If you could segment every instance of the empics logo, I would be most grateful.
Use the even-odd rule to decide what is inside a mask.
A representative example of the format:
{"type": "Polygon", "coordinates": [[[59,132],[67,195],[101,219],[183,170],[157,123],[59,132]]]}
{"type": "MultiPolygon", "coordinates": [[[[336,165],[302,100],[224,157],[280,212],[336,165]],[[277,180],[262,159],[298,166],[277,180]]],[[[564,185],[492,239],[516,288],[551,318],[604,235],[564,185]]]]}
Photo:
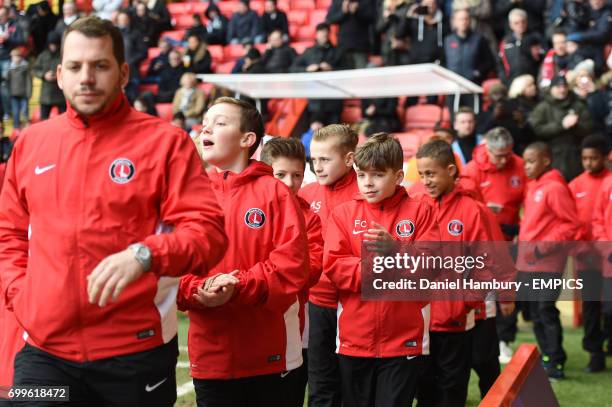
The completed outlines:
{"type": "Polygon", "coordinates": [[[266,219],[266,215],[261,209],[257,208],[251,208],[246,211],[244,218],[245,224],[250,228],[254,229],[258,229],[262,227],[265,223],[266,219]]]}
{"type": "Polygon", "coordinates": [[[396,230],[396,234],[400,237],[407,237],[411,236],[414,232],[415,230],[415,226],[412,220],[403,220],[399,222],[398,222],[395,229],[396,230]]]}
{"type": "Polygon", "coordinates": [[[464,225],[463,224],[460,220],[451,220],[448,224],[447,229],[449,234],[453,236],[457,236],[461,235],[464,229],[464,225]]]}

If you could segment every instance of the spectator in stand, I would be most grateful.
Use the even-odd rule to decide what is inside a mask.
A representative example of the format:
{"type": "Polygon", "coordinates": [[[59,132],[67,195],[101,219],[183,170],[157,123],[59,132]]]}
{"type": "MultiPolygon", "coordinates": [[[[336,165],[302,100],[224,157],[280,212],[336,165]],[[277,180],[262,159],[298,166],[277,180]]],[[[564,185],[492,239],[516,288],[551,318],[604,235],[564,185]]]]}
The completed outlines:
{"type": "Polygon", "coordinates": [[[455,115],[453,125],[456,137],[452,144],[451,144],[453,152],[458,155],[462,166],[464,166],[471,161],[473,152],[477,145],[480,144],[480,137],[477,137],[476,132],[476,117],[474,111],[468,107],[461,107],[455,115]]]}
{"type": "Polygon", "coordinates": [[[331,24],[336,24],[339,26],[338,41],[338,47],[343,50],[348,68],[357,69],[366,67],[368,63],[368,57],[370,50],[370,26],[374,23],[376,14],[374,3],[370,0],[333,0],[328,11],[326,21],[331,24]]]}
{"type": "Polygon", "coordinates": [[[30,34],[32,39],[33,45],[32,51],[34,55],[37,55],[45,49],[48,34],[55,29],[58,19],[58,18],[53,12],[49,4],[46,0],[44,0],[29,6],[26,14],[30,19],[30,34]]]}
{"type": "Polygon", "coordinates": [[[144,2],[137,2],[130,14],[131,16],[132,25],[133,29],[139,31],[142,36],[142,40],[148,48],[156,44],[156,40],[159,36],[157,29],[157,25],[151,15],[149,10],[144,2]]]}
{"type": "Polygon", "coordinates": [[[261,54],[257,48],[251,48],[246,54],[244,59],[244,63],[241,69],[241,73],[256,74],[261,74],[268,73],[264,64],[263,63],[261,54]]]}
{"type": "Polygon", "coordinates": [[[539,84],[540,88],[548,88],[552,79],[557,76],[563,76],[567,73],[569,61],[569,56],[567,46],[567,34],[563,28],[556,28],[552,35],[552,48],[546,53],[540,69],[539,84]]]}
{"type": "Polygon", "coordinates": [[[246,57],[246,56],[250,49],[252,49],[254,44],[253,44],[252,40],[248,39],[247,39],[242,42],[243,51],[243,55],[241,58],[237,59],[232,69],[231,73],[234,74],[242,72],[242,68],[244,64],[246,57]]]}
{"type": "Polygon", "coordinates": [[[153,116],[159,116],[159,115],[155,106],[155,96],[150,92],[143,92],[135,99],[134,104],[134,109],[141,112],[146,113],[153,116]]]}
{"type": "Polygon", "coordinates": [[[23,51],[19,48],[16,48],[11,51],[11,61],[7,77],[7,86],[10,93],[11,109],[13,120],[13,126],[16,130],[22,128],[21,117],[25,118],[24,127],[29,123],[28,101],[31,96],[32,90],[32,81],[29,70],[29,65],[23,55],[23,51]]]}
{"type": "Polygon", "coordinates": [[[588,22],[585,27],[579,27],[578,30],[569,31],[568,40],[578,42],[585,53],[588,57],[593,59],[595,63],[595,71],[598,75],[603,71],[605,66],[604,55],[604,48],[609,44],[612,33],[612,10],[605,0],[589,0],[590,10],[588,22]]]}
{"type": "Polygon", "coordinates": [[[207,40],[210,45],[225,45],[227,40],[228,20],[220,11],[217,5],[211,1],[205,12],[205,15],[208,20],[206,26],[207,36],[207,40]]]}
{"type": "MultiPolygon", "coordinates": [[[[156,27],[155,31],[158,35],[164,31],[172,30],[171,16],[167,7],[165,0],[154,0],[146,1],[142,0],[147,6],[150,15],[155,23],[156,27]]],[[[154,38],[153,43],[157,42],[158,38],[154,38]]]]}
{"type": "Polygon", "coordinates": [[[123,4],[123,0],[93,0],[92,3],[93,10],[96,15],[102,19],[113,20],[116,14],[121,8],[123,4]]]}
{"type": "Polygon", "coordinates": [[[206,102],[206,96],[203,91],[197,88],[197,79],[194,73],[190,72],[185,72],[181,78],[180,83],[180,87],[175,94],[172,107],[173,115],[181,111],[185,117],[187,129],[192,127],[192,126],[201,122],[204,109],[206,102]]]}
{"type": "Polygon", "coordinates": [[[385,66],[405,65],[410,63],[408,30],[406,28],[406,17],[409,7],[409,0],[385,0],[383,3],[383,9],[379,16],[376,26],[376,31],[378,35],[383,35],[384,39],[382,43],[382,52],[383,62],[385,66]]]}
{"type": "Polygon", "coordinates": [[[169,52],[168,59],[168,65],[161,68],[159,72],[159,84],[157,98],[157,103],[167,103],[172,102],[174,96],[180,85],[180,79],[185,71],[182,61],[182,54],[177,50],[174,49],[169,52]]]}
{"type": "MultiPolygon", "coordinates": [[[[497,0],[492,2],[493,6],[493,21],[497,21],[505,24],[506,18],[510,14],[513,9],[520,8],[526,12],[528,20],[528,25],[532,32],[543,34],[544,30],[544,12],[546,9],[546,0],[497,0]]],[[[510,33],[511,27],[505,27],[506,34],[510,33]]]]}
{"type": "Polygon", "coordinates": [[[515,137],[514,150],[516,154],[521,155],[526,147],[533,142],[534,138],[533,130],[528,120],[528,116],[535,108],[539,102],[538,91],[534,78],[530,75],[523,75],[514,79],[508,92],[508,96],[516,107],[514,114],[514,118],[519,129],[519,135],[515,137]]]}
{"type": "Polygon", "coordinates": [[[552,166],[560,171],[567,181],[571,181],[582,171],[579,146],[583,138],[592,131],[592,121],[586,104],[575,95],[570,93],[566,79],[558,76],[553,79],[550,89],[550,93],[535,108],[528,119],[534,131],[536,141],[543,141],[548,143],[552,150],[552,166]]]}
{"type": "Polygon", "coordinates": [[[158,46],[160,50],[159,55],[153,58],[150,63],[147,72],[146,78],[143,78],[143,82],[148,83],[160,83],[159,76],[162,69],[168,66],[169,62],[169,53],[173,48],[170,42],[165,37],[159,40],[158,46]]]}
{"type": "Polygon", "coordinates": [[[57,83],[56,68],[61,63],[60,48],[61,39],[57,31],[52,31],[47,38],[47,47],[37,58],[32,69],[33,75],[41,79],[42,83],[40,94],[40,116],[41,120],[46,120],[49,116],[51,110],[54,106],[58,108],[59,112],[63,113],[66,109],[65,99],[63,93],[57,83]]]}
{"type": "Polygon", "coordinates": [[[494,84],[489,91],[489,96],[490,104],[487,110],[480,114],[477,121],[477,128],[476,132],[479,134],[484,134],[496,127],[502,127],[509,131],[514,140],[519,136],[520,130],[517,124],[516,117],[522,115],[514,101],[509,100],[508,95],[508,90],[504,84],[494,84]]]}
{"type": "Polygon", "coordinates": [[[376,133],[383,132],[390,133],[400,131],[400,122],[397,111],[398,103],[398,98],[380,98],[378,99],[362,99],[361,104],[362,112],[362,116],[364,119],[363,133],[365,133],[368,137],[376,133]]]}
{"type": "Polygon", "coordinates": [[[276,0],[266,0],[264,4],[264,12],[261,18],[262,34],[268,37],[274,31],[279,29],[282,33],[284,43],[289,41],[289,34],[288,21],[286,13],[278,9],[276,0]]]}
{"type": "Polygon", "coordinates": [[[192,72],[198,74],[212,73],[212,57],[208,49],[208,44],[202,41],[199,36],[195,34],[191,34],[187,39],[187,46],[183,58],[184,65],[187,72],[192,72]]]}
{"type": "Polygon", "coordinates": [[[600,89],[597,88],[594,82],[593,73],[594,65],[592,60],[586,60],[573,71],[568,74],[570,84],[574,92],[579,99],[586,103],[593,122],[593,131],[599,133],[605,133],[606,129],[605,121],[610,112],[606,93],[600,89]]]}
{"type": "Polygon", "coordinates": [[[76,4],[73,2],[65,2],[62,7],[62,17],[57,22],[55,27],[55,31],[61,36],[67,27],[79,18],[79,15],[76,4]]]}
{"type": "Polygon", "coordinates": [[[193,21],[192,26],[187,29],[183,38],[183,41],[187,41],[190,35],[195,35],[202,41],[207,42],[207,30],[203,23],[200,15],[196,13],[192,15],[193,21]]]}
{"type": "Polygon", "coordinates": [[[268,41],[268,47],[263,56],[262,60],[266,70],[269,73],[288,73],[290,68],[297,55],[296,51],[283,41],[283,33],[279,28],[270,33],[268,41]]]}
{"type": "Polygon", "coordinates": [[[125,93],[129,101],[133,102],[137,95],[137,89],[140,82],[139,77],[139,64],[147,58],[147,48],[145,43],[143,42],[142,33],[136,30],[132,27],[130,14],[125,10],[121,10],[117,16],[117,26],[122,35],[125,49],[125,56],[129,69],[129,80],[125,89],[125,93]]]}
{"type": "MultiPolygon", "coordinates": [[[[493,9],[492,0],[449,0],[452,5],[448,13],[444,16],[448,18],[451,14],[452,10],[466,9],[469,11],[471,18],[471,27],[472,31],[477,32],[483,36],[487,41],[490,47],[492,55],[496,55],[498,53],[499,43],[494,31],[492,21],[493,9]]],[[[447,21],[445,21],[445,27],[449,27],[447,21]]]]}
{"type": "Polygon", "coordinates": [[[442,60],[444,45],[444,38],[446,34],[444,28],[443,13],[439,10],[435,0],[421,0],[420,3],[412,5],[407,13],[409,36],[411,40],[410,57],[411,64],[426,63],[431,63],[442,60]]]}
{"type": "Polygon", "coordinates": [[[528,19],[527,14],[523,9],[515,8],[509,12],[508,19],[511,32],[505,36],[500,45],[499,51],[498,68],[498,76],[508,87],[514,78],[524,74],[528,74],[536,77],[538,73],[540,63],[542,59],[542,49],[540,37],[537,33],[528,33],[528,19]]]}
{"type": "Polygon", "coordinates": [[[233,44],[237,44],[246,39],[250,39],[256,43],[261,43],[265,37],[261,36],[260,25],[260,20],[258,15],[249,8],[249,0],[240,0],[237,4],[236,9],[229,23],[227,34],[227,42],[233,44]]]}
{"type": "MultiPolygon", "coordinates": [[[[296,58],[291,68],[291,72],[309,72],[330,71],[344,68],[343,59],[343,54],[339,49],[333,46],[329,39],[330,27],[327,23],[321,23],[316,26],[315,44],[305,50],[303,54],[296,58]]],[[[342,100],[319,100],[311,99],[308,104],[308,111],[312,122],[314,117],[325,124],[339,123],[343,104],[342,100]]]]}
{"type": "MultiPolygon", "coordinates": [[[[11,60],[10,53],[12,49],[21,45],[25,45],[27,41],[25,34],[17,23],[13,20],[9,18],[9,9],[6,7],[0,7],[0,69],[1,79],[6,79],[11,60]]],[[[4,82],[1,88],[2,104],[5,118],[8,118],[8,114],[11,110],[9,92],[4,82]]]]}
{"type": "MultiPolygon", "coordinates": [[[[444,64],[447,68],[464,77],[478,84],[482,83],[489,73],[495,66],[495,61],[492,55],[485,39],[479,34],[471,30],[470,25],[470,15],[468,9],[461,9],[453,11],[452,26],[454,32],[446,37],[444,43],[444,64]]],[[[458,110],[459,106],[464,105],[474,105],[474,95],[462,95],[459,99],[453,96],[447,97],[447,103],[453,112],[458,110]]],[[[475,100],[479,101],[478,96],[475,100]]]]}

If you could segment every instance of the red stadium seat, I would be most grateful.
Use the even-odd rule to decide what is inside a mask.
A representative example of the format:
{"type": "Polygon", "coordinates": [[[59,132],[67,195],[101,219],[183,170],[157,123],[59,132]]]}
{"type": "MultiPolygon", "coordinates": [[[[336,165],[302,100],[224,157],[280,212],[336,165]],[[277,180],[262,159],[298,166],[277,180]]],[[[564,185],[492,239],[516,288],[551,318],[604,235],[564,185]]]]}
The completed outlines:
{"type": "Polygon", "coordinates": [[[237,59],[241,58],[245,53],[244,48],[242,45],[238,44],[229,44],[224,47],[224,61],[236,60],[237,59]]]}
{"type": "Polygon", "coordinates": [[[188,14],[184,14],[182,15],[178,15],[174,16],[173,21],[174,19],[174,25],[175,29],[179,30],[183,30],[188,28],[192,26],[193,24],[193,19],[192,15],[188,14]]]}
{"type": "Polygon", "coordinates": [[[160,118],[167,121],[171,121],[172,119],[173,114],[172,107],[172,103],[157,103],[155,106],[159,115],[160,118]]]}
{"type": "Polygon", "coordinates": [[[289,24],[289,35],[291,39],[296,39],[296,41],[299,34],[299,31],[301,27],[298,26],[293,24],[289,24]]]}
{"type": "Polygon", "coordinates": [[[145,77],[147,76],[147,72],[151,62],[151,60],[149,59],[142,61],[139,67],[139,73],[141,77],[145,77]]]}
{"type": "Polygon", "coordinates": [[[235,64],[235,62],[234,61],[231,61],[223,63],[217,65],[214,71],[219,74],[229,74],[233,68],[235,64]]]}
{"type": "Polygon", "coordinates": [[[289,45],[297,52],[297,53],[301,55],[305,50],[307,48],[313,45],[312,41],[307,41],[309,42],[294,42],[289,45]]]}
{"type": "Polygon", "coordinates": [[[182,2],[178,2],[176,3],[168,3],[167,6],[169,12],[173,17],[179,15],[184,14],[188,14],[189,12],[190,3],[182,2]]]}
{"type": "Polygon", "coordinates": [[[157,95],[158,91],[158,84],[140,84],[138,87],[139,94],[140,93],[147,92],[151,92],[152,94],[157,95]]]}
{"type": "Polygon", "coordinates": [[[355,106],[345,106],[341,115],[341,123],[347,123],[352,124],[361,122],[362,116],[361,107],[355,106]]]}
{"type": "Polygon", "coordinates": [[[192,14],[196,14],[195,13],[203,15],[205,11],[208,7],[208,2],[193,2],[189,3],[191,7],[190,13],[192,14]]]}
{"type": "Polygon", "coordinates": [[[421,134],[413,132],[406,132],[402,133],[395,133],[394,135],[400,143],[402,147],[404,155],[404,160],[407,160],[415,155],[419,148],[422,143],[422,138],[421,134]]]}
{"type": "Polygon", "coordinates": [[[227,18],[231,18],[236,9],[237,3],[239,2],[235,1],[221,1],[216,3],[219,8],[220,9],[222,14],[226,16],[227,18]]]}
{"type": "Polygon", "coordinates": [[[310,12],[310,16],[309,21],[311,26],[316,27],[316,25],[325,21],[327,13],[327,9],[317,9],[315,10],[311,10],[310,12]]]}
{"type": "Polygon", "coordinates": [[[152,47],[148,49],[148,54],[147,58],[150,59],[156,58],[160,54],[161,50],[160,48],[156,47],[152,47]]]}
{"type": "Polygon", "coordinates": [[[327,10],[331,6],[332,0],[316,0],[316,5],[317,9],[325,9],[327,10]]]}
{"type": "Polygon", "coordinates": [[[197,88],[201,90],[205,93],[206,96],[208,96],[214,87],[215,86],[211,83],[202,82],[197,85],[197,88]]]}
{"type": "Polygon", "coordinates": [[[221,63],[225,61],[224,51],[224,47],[221,45],[208,45],[208,50],[210,53],[214,62],[219,63],[221,63]]]}
{"type": "Polygon", "coordinates": [[[254,11],[259,15],[261,16],[263,14],[265,6],[264,7],[264,3],[266,2],[262,1],[251,0],[249,3],[249,8],[254,11]]]}
{"type": "Polygon", "coordinates": [[[287,14],[289,25],[294,25],[301,26],[307,24],[308,22],[309,13],[307,11],[303,10],[290,10],[287,14]]]}
{"type": "Polygon", "coordinates": [[[314,9],[315,7],[315,1],[313,0],[291,0],[291,9],[303,10],[307,10],[314,9]]]}
{"type": "Polygon", "coordinates": [[[312,41],[315,37],[316,31],[314,26],[310,25],[307,25],[299,27],[296,36],[293,38],[298,41],[310,41],[311,44],[313,42],[312,41]]]}
{"type": "Polygon", "coordinates": [[[278,9],[283,11],[286,12],[292,8],[290,4],[290,0],[279,0],[277,3],[277,7],[278,9]]]}
{"type": "Polygon", "coordinates": [[[404,130],[419,129],[431,129],[442,120],[442,109],[437,105],[424,104],[410,107],[406,110],[404,117],[404,130]]]}

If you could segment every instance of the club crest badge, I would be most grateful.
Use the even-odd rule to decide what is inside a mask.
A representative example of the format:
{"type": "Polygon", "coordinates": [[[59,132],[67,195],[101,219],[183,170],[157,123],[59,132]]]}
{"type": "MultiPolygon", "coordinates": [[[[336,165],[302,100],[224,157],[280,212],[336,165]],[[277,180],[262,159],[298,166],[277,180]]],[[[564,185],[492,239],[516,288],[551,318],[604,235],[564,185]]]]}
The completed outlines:
{"type": "Polygon", "coordinates": [[[133,163],[128,159],[124,158],[119,158],[114,160],[111,164],[109,168],[109,175],[112,181],[119,184],[123,184],[127,183],[132,180],[135,174],[135,167],[133,163]]]}
{"type": "Polygon", "coordinates": [[[398,222],[395,229],[396,230],[396,234],[400,237],[407,237],[411,236],[414,232],[415,231],[415,227],[414,223],[410,220],[403,220],[399,222],[398,222]]]}
{"type": "Polygon", "coordinates": [[[453,236],[458,236],[462,234],[464,229],[464,226],[462,222],[458,220],[451,220],[448,224],[447,229],[449,234],[453,236]]]}
{"type": "Polygon", "coordinates": [[[265,224],[266,220],[266,215],[261,209],[257,208],[251,208],[246,211],[244,218],[245,223],[249,228],[256,229],[261,228],[265,224]]]}
{"type": "Polygon", "coordinates": [[[521,185],[521,181],[520,177],[515,175],[515,176],[510,177],[509,182],[511,187],[514,188],[519,188],[521,185]]]}

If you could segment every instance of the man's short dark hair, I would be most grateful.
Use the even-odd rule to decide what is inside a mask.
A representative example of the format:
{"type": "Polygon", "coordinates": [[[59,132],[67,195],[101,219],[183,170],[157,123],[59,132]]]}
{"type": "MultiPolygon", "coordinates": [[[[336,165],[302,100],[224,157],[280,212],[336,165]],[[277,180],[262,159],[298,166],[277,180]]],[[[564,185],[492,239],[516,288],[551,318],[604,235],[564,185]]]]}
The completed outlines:
{"type": "Polygon", "coordinates": [[[326,30],[329,31],[330,29],[330,25],[327,23],[323,22],[316,25],[316,31],[326,30]]]}
{"type": "Polygon", "coordinates": [[[610,151],[610,144],[606,138],[599,134],[594,134],[588,136],[584,138],[581,144],[581,150],[588,149],[594,149],[600,152],[603,156],[607,156],[610,151]]]}
{"type": "Polygon", "coordinates": [[[253,155],[259,146],[264,135],[265,130],[263,120],[260,112],[251,103],[231,97],[225,97],[225,96],[216,99],[211,105],[225,104],[229,104],[240,108],[240,131],[244,133],[249,132],[254,132],[256,137],[256,142],[249,148],[249,158],[253,155]]]}
{"type": "Polygon", "coordinates": [[[125,50],[122,36],[120,31],[111,21],[100,18],[96,16],[87,16],[89,17],[80,18],[75,21],[66,28],[62,37],[60,58],[63,60],[63,53],[65,41],[68,35],[72,32],[78,32],[88,38],[101,38],[107,36],[111,37],[113,54],[117,62],[121,66],[125,61],[125,50]]]}
{"type": "Polygon", "coordinates": [[[551,37],[555,35],[563,35],[567,37],[567,33],[565,29],[561,27],[558,27],[553,30],[551,37]]]}

